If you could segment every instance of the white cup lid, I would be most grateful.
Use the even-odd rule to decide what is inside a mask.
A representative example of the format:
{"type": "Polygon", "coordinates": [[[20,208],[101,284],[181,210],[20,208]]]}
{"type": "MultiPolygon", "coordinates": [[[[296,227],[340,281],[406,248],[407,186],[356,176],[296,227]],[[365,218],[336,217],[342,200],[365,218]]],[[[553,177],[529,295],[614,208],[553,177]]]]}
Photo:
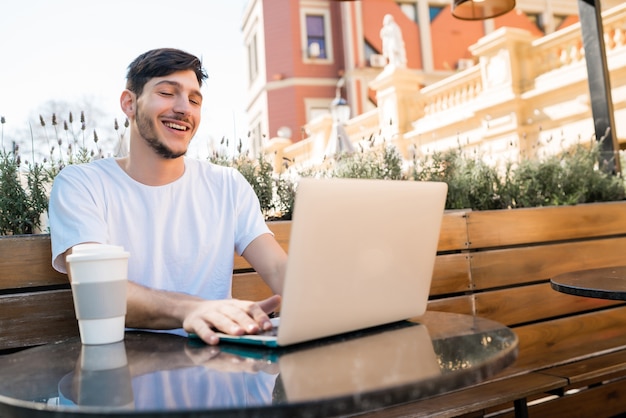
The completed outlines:
{"type": "Polygon", "coordinates": [[[90,243],[88,244],[79,244],[73,247],[72,248],[72,253],[67,258],[67,262],[71,262],[73,260],[82,259],[80,260],[120,257],[128,257],[129,253],[124,251],[124,247],[120,246],[107,244],[90,243]]]}
{"type": "Polygon", "coordinates": [[[73,247],[72,248],[72,253],[81,253],[96,252],[100,253],[105,252],[123,252],[124,250],[122,246],[112,245],[108,244],[90,243],[85,244],[79,244],[73,247]]]}

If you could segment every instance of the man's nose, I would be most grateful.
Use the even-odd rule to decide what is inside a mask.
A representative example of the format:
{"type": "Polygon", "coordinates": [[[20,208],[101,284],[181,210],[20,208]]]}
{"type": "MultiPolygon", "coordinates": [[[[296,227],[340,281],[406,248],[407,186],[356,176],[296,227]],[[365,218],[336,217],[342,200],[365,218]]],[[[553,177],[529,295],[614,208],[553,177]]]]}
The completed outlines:
{"type": "Polygon", "coordinates": [[[184,115],[188,115],[190,113],[191,109],[191,104],[187,98],[180,96],[182,97],[178,97],[176,101],[173,109],[175,113],[184,115]]]}

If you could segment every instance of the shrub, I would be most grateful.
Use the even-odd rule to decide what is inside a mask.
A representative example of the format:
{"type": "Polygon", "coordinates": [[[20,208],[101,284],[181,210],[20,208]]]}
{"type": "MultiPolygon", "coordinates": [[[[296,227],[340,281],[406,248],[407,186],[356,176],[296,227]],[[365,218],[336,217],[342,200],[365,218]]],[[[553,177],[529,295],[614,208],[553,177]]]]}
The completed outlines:
{"type": "Polygon", "coordinates": [[[295,184],[285,176],[275,176],[273,166],[262,154],[254,159],[250,158],[247,152],[241,154],[241,142],[238,147],[238,154],[235,156],[229,156],[215,152],[208,160],[215,164],[232,167],[238,170],[251,185],[259,200],[262,212],[267,219],[290,219],[293,209],[293,205],[295,197],[295,184]]]}
{"type": "Polygon", "coordinates": [[[392,145],[383,144],[383,146],[369,149],[362,149],[358,152],[347,154],[342,154],[336,157],[334,166],[330,170],[329,176],[343,178],[362,178],[392,180],[399,180],[404,178],[402,166],[403,162],[402,157],[396,148],[392,145]]]}
{"type": "Polygon", "coordinates": [[[21,162],[19,156],[0,150],[0,234],[4,235],[13,234],[33,234],[41,224],[41,215],[47,211],[48,203],[48,197],[45,188],[45,184],[49,177],[41,165],[36,163],[31,163],[26,173],[26,185],[23,184],[20,168],[21,162]]]}
{"type": "Polygon", "coordinates": [[[431,156],[418,160],[414,159],[410,177],[419,181],[441,181],[448,184],[448,194],[446,204],[446,209],[467,209],[465,208],[497,209],[502,207],[501,200],[499,194],[500,185],[497,170],[489,166],[478,157],[468,157],[459,149],[453,149],[443,152],[436,152],[431,156]]]}
{"type": "Polygon", "coordinates": [[[574,204],[620,200],[624,198],[624,185],[622,177],[609,174],[598,167],[599,155],[599,145],[588,147],[578,144],[559,155],[549,157],[543,160],[523,160],[516,169],[512,171],[506,179],[509,183],[504,188],[509,194],[506,198],[511,202],[510,207],[530,207],[574,204]]]}
{"type": "MultiPolygon", "coordinates": [[[[248,152],[242,152],[241,140],[234,156],[217,153],[208,158],[212,163],[233,167],[240,171],[253,188],[266,219],[291,219],[297,187],[297,179],[303,177],[327,177],[360,178],[413,181],[441,181],[448,184],[447,209],[461,209],[484,210],[573,204],[620,200],[625,197],[623,177],[609,174],[600,165],[600,146],[595,142],[588,146],[578,144],[560,154],[542,159],[526,159],[504,162],[500,168],[488,165],[480,155],[457,148],[405,161],[396,147],[384,141],[378,144],[373,136],[357,152],[341,154],[333,158],[328,158],[321,167],[298,172],[293,166],[281,174],[276,174],[272,165],[264,156],[250,157],[248,152]]],[[[44,119],[39,118],[51,151],[42,163],[36,163],[34,150],[33,161],[22,163],[16,146],[10,153],[4,150],[4,117],[2,123],[0,157],[0,234],[26,234],[36,232],[41,225],[40,218],[47,211],[48,199],[46,187],[65,165],[85,162],[102,157],[96,132],[92,132],[96,151],[89,150],[85,143],[84,114],[80,113],[81,128],[75,130],[71,112],[68,121],[63,121],[63,129],[59,132],[56,116],[52,117],[53,143],[50,139],[44,119]]],[[[119,133],[119,125],[115,122],[117,149],[122,150],[125,131],[119,133]]]]}

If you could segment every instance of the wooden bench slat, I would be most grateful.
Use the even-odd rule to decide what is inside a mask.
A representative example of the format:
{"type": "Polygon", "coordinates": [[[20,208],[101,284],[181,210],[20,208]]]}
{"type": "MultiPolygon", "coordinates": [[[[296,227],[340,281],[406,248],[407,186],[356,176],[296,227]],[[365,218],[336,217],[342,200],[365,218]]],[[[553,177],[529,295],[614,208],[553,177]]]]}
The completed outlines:
{"type": "Polygon", "coordinates": [[[529,416],[534,417],[560,417],[577,418],[600,417],[622,416],[626,409],[626,381],[623,380],[604,384],[598,387],[593,387],[579,392],[574,395],[566,395],[553,400],[535,405],[529,408],[529,416]],[[601,413],[599,410],[601,405],[601,413]]]}
{"type": "Polygon", "coordinates": [[[561,366],[553,367],[541,372],[549,375],[568,379],[570,385],[575,384],[585,384],[591,381],[595,381],[599,378],[605,379],[609,376],[622,375],[626,374],[626,350],[616,352],[561,366]]]}
{"type": "Polygon", "coordinates": [[[460,253],[440,255],[436,257],[430,291],[430,296],[455,293],[466,292],[472,289],[469,271],[469,259],[467,255],[460,253]]]}
{"type": "Polygon", "coordinates": [[[466,216],[466,211],[450,211],[445,214],[442,220],[442,224],[438,244],[438,251],[440,252],[467,249],[468,247],[468,238],[466,216]]]}
{"type": "Polygon", "coordinates": [[[549,283],[538,284],[480,293],[475,293],[475,311],[477,316],[493,319],[510,326],[553,318],[565,315],[594,310],[610,306],[624,305],[624,302],[587,298],[569,295],[557,292],[551,288],[549,283]],[[510,302],[515,299],[515,303],[510,302]]]}
{"type": "Polygon", "coordinates": [[[543,393],[563,387],[567,383],[566,379],[534,373],[523,375],[478,385],[458,391],[415,402],[390,407],[383,410],[375,411],[360,415],[360,417],[385,418],[416,417],[424,416],[453,417],[479,411],[508,402],[513,402],[518,396],[523,397],[538,393],[543,393]],[[511,396],[514,392],[515,396],[511,396]]]}
{"type": "Polygon", "coordinates": [[[0,253],[2,257],[0,264],[0,290],[9,289],[17,289],[27,287],[66,284],[68,280],[66,275],[56,272],[51,265],[51,251],[49,235],[40,235],[16,236],[0,236],[0,253]]]}
{"type": "Polygon", "coordinates": [[[78,335],[78,325],[75,317],[71,289],[49,291],[0,296],[0,350],[36,345],[54,342],[78,335]]]}
{"type": "MultiPolygon", "coordinates": [[[[286,252],[288,251],[290,234],[291,232],[291,222],[287,221],[275,221],[273,222],[269,222],[268,225],[269,229],[274,233],[275,238],[279,244],[286,252]]],[[[244,270],[252,268],[244,258],[237,254],[234,254],[234,268],[235,272],[239,270],[244,270]]]]}
{"type": "Polygon", "coordinates": [[[288,221],[276,221],[274,222],[269,222],[268,225],[270,229],[274,234],[275,238],[282,248],[286,250],[288,249],[292,223],[288,221]]]}
{"type": "Polygon", "coordinates": [[[232,297],[238,299],[255,301],[259,301],[269,297],[274,294],[271,290],[260,277],[258,273],[252,272],[250,273],[241,273],[233,275],[232,292],[232,297]]]}
{"type": "Polygon", "coordinates": [[[508,210],[484,211],[467,212],[467,225],[470,249],[555,241],[570,239],[609,236],[621,234],[626,234],[626,213],[623,202],[608,202],[602,205],[588,204],[581,205],[508,210]]]}
{"type": "Polygon", "coordinates": [[[513,366],[504,373],[515,372],[515,369],[536,370],[544,369],[619,351],[626,348],[626,306],[622,306],[574,316],[513,328],[519,339],[519,356],[513,366]]]}
{"type": "Polygon", "coordinates": [[[472,282],[477,290],[549,279],[555,275],[571,271],[601,267],[623,265],[625,261],[626,237],[621,237],[545,245],[530,246],[484,251],[473,252],[470,259],[472,282]]]}

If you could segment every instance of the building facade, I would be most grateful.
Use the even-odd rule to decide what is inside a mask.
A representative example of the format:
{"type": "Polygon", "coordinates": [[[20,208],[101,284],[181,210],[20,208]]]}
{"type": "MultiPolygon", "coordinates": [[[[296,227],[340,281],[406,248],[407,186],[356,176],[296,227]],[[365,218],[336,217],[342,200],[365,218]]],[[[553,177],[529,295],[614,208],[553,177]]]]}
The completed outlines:
{"type": "MultiPolygon", "coordinates": [[[[422,88],[434,84],[476,64],[470,49],[478,40],[503,27],[520,28],[538,38],[578,22],[577,0],[518,0],[516,9],[502,16],[484,21],[461,21],[451,15],[449,0],[373,0],[347,1],[322,0],[249,0],[242,21],[242,29],[247,56],[248,72],[248,96],[247,111],[250,135],[249,147],[254,154],[260,152],[273,137],[288,138],[294,143],[310,137],[307,126],[328,114],[330,105],[336,94],[338,81],[342,81],[340,93],[349,103],[352,118],[377,108],[377,96],[370,83],[382,72],[387,60],[382,56],[381,28],[384,16],[390,13],[401,29],[406,51],[407,67],[418,77],[422,88]]],[[[617,0],[605,0],[602,5],[605,9],[618,4],[617,0]]]]}

